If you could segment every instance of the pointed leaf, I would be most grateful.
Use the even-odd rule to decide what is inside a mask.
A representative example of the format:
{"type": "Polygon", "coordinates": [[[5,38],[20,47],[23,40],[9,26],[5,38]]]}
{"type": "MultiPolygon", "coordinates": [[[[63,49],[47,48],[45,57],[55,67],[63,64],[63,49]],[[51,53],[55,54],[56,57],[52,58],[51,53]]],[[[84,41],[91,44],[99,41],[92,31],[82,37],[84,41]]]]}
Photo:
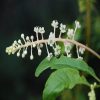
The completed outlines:
{"type": "Polygon", "coordinates": [[[80,59],[70,58],[67,57],[62,55],[60,58],[53,57],[49,62],[46,58],[39,64],[39,65],[36,70],[35,75],[37,77],[45,70],[50,67],[52,69],[56,69],[65,68],[69,67],[74,68],[87,73],[88,74],[89,74],[99,81],[100,81],[99,77],[98,79],[94,71],[91,67],[88,66],[86,62],[80,59]]]}
{"type": "Polygon", "coordinates": [[[75,69],[69,68],[61,68],[63,69],[59,69],[52,73],[48,79],[46,83],[45,88],[43,92],[43,100],[56,100],[56,98],[59,94],[60,93],[65,89],[72,89],[75,85],[80,84],[82,84],[89,85],[89,84],[86,80],[84,76],[80,76],[79,71],[75,69]]]}

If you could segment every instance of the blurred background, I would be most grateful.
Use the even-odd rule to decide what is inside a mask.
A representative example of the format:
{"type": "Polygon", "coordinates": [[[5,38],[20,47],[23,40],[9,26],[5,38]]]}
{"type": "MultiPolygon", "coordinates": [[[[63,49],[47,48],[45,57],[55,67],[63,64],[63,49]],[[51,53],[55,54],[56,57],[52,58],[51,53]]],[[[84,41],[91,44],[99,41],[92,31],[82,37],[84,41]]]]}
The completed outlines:
{"type": "MultiPolygon", "coordinates": [[[[46,32],[45,37],[49,37],[48,36],[49,33],[52,29],[50,25],[52,20],[56,19],[57,20],[64,23],[65,24],[72,26],[75,20],[79,20],[82,26],[80,31],[77,34],[76,39],[90,47],[98,53],[100,54],[100,0],[0,0],[0,100],[42,100],[42,92],[46,81],[48,77],[51,72],[50,70],[45,71],[39,78],[36,78],[34,74],[36,68],[41,61],[46,55],[44,52],[41,58],[37,56],[37,52],[36,50],[34,51],[35,57],[36,58],[32,61],[29,60],[29,54],[25,59],[19,58],[18,58],[14,55],[8,56],[5,52],[5,48],[10,45],[15,39],[19,39],[21,33],[25,33],[26,37],[28,35],[33,35],[35,36],[33,32],[33,27],[36,26],[41,26],[45,27],[46,32]]],[[[66,96],[67,96],[67,100],[88,100],[87,93],[89,89],[81,87],[76,87],[73,91],[73,94],[72,91],[63,92],[60,100],[66,100],[66,96]],[[77,90],[77,92],[75,91],[74,90],[77,90]]],[[[89,54],[90,53],[86,53],[84,56],[85,59],[88,63],[95,71],[96,72],[98,77],[100,77],[100,60],[94,56],[89,54]]],[[[97,100],[99,100],[100,90],[100,89],[96,89],[96,94],[97,100]]],[[[92,82],[95,81],[90,77],[87,78],[92,82]]]]}

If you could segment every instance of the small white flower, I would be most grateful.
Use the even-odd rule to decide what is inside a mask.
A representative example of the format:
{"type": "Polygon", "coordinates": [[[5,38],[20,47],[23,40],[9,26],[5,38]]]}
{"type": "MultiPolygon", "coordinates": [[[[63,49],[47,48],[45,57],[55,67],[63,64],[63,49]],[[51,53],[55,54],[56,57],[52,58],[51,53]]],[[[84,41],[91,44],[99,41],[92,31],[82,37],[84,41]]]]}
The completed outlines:
{"type": "Polygon", "coordinates": [[[24,34],[22,32],[21,37],[26,44],[26,41],[24,37],[24,34]]]}
{"type": "Polygon", "coordinates": [[[50,32],[49,38],[51,39],[55,39],[55,36],[53,32],[50,32]]]}
{"type": "Polygon", "coordinates": [[[17,57],[19,57],[20,56],[20,52],[17,52],[17,57]]]}
{"type": "Polygon", "coordinates": [[[10,54],[14,54],[16,51],[16,47],[15,46],[11,46],[6,48],[6,54],[7,52],[10,56],[10,54]]]}
{"type": "Polygon", "coordinates": [[[39,33],[39,27],[35,26],[37,27],[34,27],[34,32],[39,33]]]}
{"type": "Polygon", "coordinates": [[[6,53],[10,54],[9,53],[9,51],[10,47],[7,47],[6,49],[6,53]]]}
{"type": "Polygon", "coordinates": [[[28,49],[24,50],[24,54],[26,55],[27,54],[27,50],[28,49]]]}
{"type": "Polygon", "coordinates": [[[41,56],[42,51],[41,50],[39,47],[38,51],[38,55],[41,56]]]}
{"type": "Polygon", "coordinates": [[[56,45],[55,49],[54,47],[54,52],[55,56],[56,56],[60,55],[61,51],[61,47],[58,45],[56,45]]]}
{"type": "Polygon", "coordinates": [[[33,51],[32,46],[31,44],[31,49],[30,60],[33,60],[33,51]]]}
{"type": "Polygon", "coordinates": [[[19,38],[18,43],[21,44],[22,44],[21,40],[19,38]]]}
{"type": "Polygon", "coordinates": [[[43,34],[44,33],[45,33],[44,27],[39,27],[39,33],[43,34]]]}
{"type": "Polygon", "coordinates": [[[67,34],[68,38],[72,39],[74,36],[74,30],[72,29],[68,29],[68,30],[67,34]]]}
{"type": "Polygon", "coordinates": [[[57,20],[53,20],[51,24],[52,27],[57,28],[58,28],[58,24],[59,24],[57,20]]]}
{"type": "Polygon", "coordinates": [[[49,60],[50,61],[53,56],[53,54],[52,53],[48,53],[47,60],[49,60]]]}
{"type": "Polygon", "coordinates": [[[50,33],[48,41],[48,43],[50,46],[54,46],[53,45],[55,42],[55,34],[51,32],[50,33]]]}
{"type": "Polygon", "coordinates": [[[24,38],[24,34],[22,32],[21,37],[22,38],[24,38]]]}
{"type": "Polygon", "coordinates": [[[72,48],[71,43],[70,43],[66,41],[64,43],[65,48],[65,52],[67,53],[71,53],[70,52],[72,48]]]}
{"type": "Polygon", "coordinates": [[[22,54],[22,58],[25,58],[25,54],[23,52],[22,54]]]}
{"type": "Polygon", "coordinates": [[[82,26],[80,24],[79,21],[76,20],[75,23],[76,27],[79,28],[82,26]]]}
{"type": "Polygon", "coordinates": [[[30,55],[30,60],[33,60],[33,55],[30,55]]]}
{"type": "Polygon", "coordinates": [[[34,36],[29,37],[31,38],[31,39],[33,43],[34,36]]]}
{"type": "Polygon", "coordinates": [[[60,25],[60,29],[61,33],[65,33],[66,31],[66,25],[65,25],[61,23],[60,25]]]}
{"type": "Polygon", "coordinates": [[[30,41],[29,36],[26,36],[26,40],[29,41],[29,39],[30,41]]]}
{"type": "Polygon", "coordinates": [[[79,47],[79,52],[82,54],[84,54],[85,50],[85,48],[81,47],[79,47]]]}
{"type": "Polygon", "coordinates": [[[17,41],[15,39],[14,44],[17,44],[17,41]]]}

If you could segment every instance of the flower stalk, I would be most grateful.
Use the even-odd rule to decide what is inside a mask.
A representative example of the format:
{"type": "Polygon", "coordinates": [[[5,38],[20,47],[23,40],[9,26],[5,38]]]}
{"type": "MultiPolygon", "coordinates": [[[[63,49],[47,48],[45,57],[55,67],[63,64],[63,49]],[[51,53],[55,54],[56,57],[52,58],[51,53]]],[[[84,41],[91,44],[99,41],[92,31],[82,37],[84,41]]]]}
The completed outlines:
{"type": "MultiPolygon", "coordinates": [[[[74,40],[67,39],[55,38],[55,41],[58,42],[63,42],[67,41],[68,42],[76,45],[84,48],[88,51],[95,56],[100,59],[100,55],[90,48],[74,40]]],[[[23,45],[19,46],[21,47],[16,48],[16,51],[22,49],[20,48],[28,47],[35,44],[37,45],[38,44],[44,43],[48,43],[48,39],[44,39],[46,40],[40,40],[29,43],[27,43],[23,45]]]]}

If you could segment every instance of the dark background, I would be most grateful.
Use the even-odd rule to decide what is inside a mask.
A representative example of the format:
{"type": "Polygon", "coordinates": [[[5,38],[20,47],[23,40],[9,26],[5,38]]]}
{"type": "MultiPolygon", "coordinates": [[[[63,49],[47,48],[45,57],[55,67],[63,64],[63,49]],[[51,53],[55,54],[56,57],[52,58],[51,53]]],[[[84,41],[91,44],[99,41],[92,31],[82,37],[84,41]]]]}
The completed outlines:
{"type": "MultiPolygon", "coordinates": [[[[38,78],[35,77],[34,74],[36,67],[45,56],[47,54],[43,54],[42,57],[38,57],[36,53],[38,52],[34,50],[35,55],[35,59],[32,61],[29,60],[29,54],[25,59],[19,58],[18,58],[14,55],[8,56],[5,52],[5,48],[11,44],[15,39],[19,39],[21,33],[25,33],[25,35],[29,35],[34,34],[33,31],[33,27],[36,26],[41,25],[39,26],[44,26],[47,31],[45,37],[47,37],[51,29],[50,25],[52,20],[56,19],[60,22],[64,22],[65,23],[70,24],[80,16],[79,8],[77,0],[0,0],[0,100],[41,100],[41,97],[45,82],[50,72],[49,70],[43,74],[38,78]]],[[[97,58],[93,57],[87,62],[92,66],[96,66],[92,68],[94,68],[99,76],[100,78],[100,62],[97,58]]],[[[98,12],[100,12],[100,1],[98,0],[97,0],[95,4],[95,6],[98,12]]],[[[100,53],[100,47],[98,51],[96,52],[100,53]]],[[[99,93],[97,93],[98,97],[99,93]]],[[[100,40],[99,43],[100,45],[100,40]]]]}

